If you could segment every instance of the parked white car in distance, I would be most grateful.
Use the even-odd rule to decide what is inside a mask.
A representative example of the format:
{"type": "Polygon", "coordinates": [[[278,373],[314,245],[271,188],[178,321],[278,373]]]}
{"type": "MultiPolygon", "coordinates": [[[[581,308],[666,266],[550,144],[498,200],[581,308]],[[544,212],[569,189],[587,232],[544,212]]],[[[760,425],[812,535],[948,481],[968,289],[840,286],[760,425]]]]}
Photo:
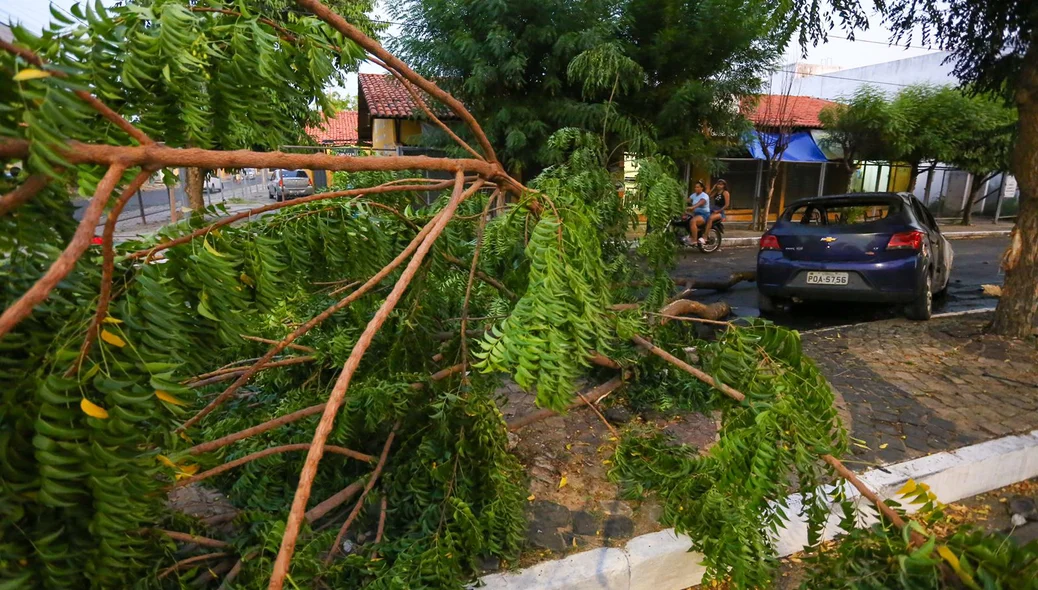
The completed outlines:
{"type": "Polygon", "coordinates": [[[222,192],[223,188],[223,184],[221,179],[216,176],[209,176],[205,181],[204,188],[205,192],[210,193],[222,192]]]}

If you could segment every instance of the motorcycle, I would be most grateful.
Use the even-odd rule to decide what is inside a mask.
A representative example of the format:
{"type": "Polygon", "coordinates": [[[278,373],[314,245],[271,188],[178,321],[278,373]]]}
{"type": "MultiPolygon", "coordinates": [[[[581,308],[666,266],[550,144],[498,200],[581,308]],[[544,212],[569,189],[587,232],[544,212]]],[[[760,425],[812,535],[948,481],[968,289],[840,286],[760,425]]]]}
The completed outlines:
{"type": "Polygon", "coordinates": [[[683,238],[690,237],[688,226],[691,216],[686,214],[671,220],[670,225],[672,231],[678,244],[683,247],[690,247],[694,246],[704,253],[713,253],[720,249],[724,233],[724,223],[720,220],[714,222],[708,235],[701,235],[700,237],[704,238],[704,242],[697,242],[693,244],[686,243],[683,238]]]}

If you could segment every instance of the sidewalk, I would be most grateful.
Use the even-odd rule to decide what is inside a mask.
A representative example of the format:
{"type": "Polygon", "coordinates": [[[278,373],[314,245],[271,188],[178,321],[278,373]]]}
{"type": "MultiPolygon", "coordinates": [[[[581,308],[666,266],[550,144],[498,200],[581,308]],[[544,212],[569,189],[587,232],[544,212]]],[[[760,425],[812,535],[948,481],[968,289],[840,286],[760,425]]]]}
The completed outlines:
{"type": "Polygon", "coordinates": [[[857,442],[850,445],[855,460],[865,463],[849,465],[859,471],[871,463],[893,463],[940,451],[945,451],[1011,434],[1038,430],[1038,349],[1031,343],[984,334],[984,329],[991,319],[991,311],[915,322],[897,319],[808,333],[803,336],[805,353],[816,361],[835,390],[845,423],[857,442]]]}
{"type": "MultiPolygon", "coordinates": [[[[138,211],[131,211],[129,216],[122,218],[117,222],[114,237],[116,243],[147,236],[156,232],[170,223],[170,211],[168,206],[154,206],[145,208],[146,223],[142,223],[138,211]]],[[[210,195],[206,195],[206,203],[218,204],[222,203],[230,214],[255,208],[272,202],[266,194],[249,187],[244,187],[210,195]]],[[[98,225],[97,234],[99,235],[106,219],[102,218],[98,225]]],[[[179,219],[183,220],[187,213],[183,209],[179,213],[179,219]]]]}

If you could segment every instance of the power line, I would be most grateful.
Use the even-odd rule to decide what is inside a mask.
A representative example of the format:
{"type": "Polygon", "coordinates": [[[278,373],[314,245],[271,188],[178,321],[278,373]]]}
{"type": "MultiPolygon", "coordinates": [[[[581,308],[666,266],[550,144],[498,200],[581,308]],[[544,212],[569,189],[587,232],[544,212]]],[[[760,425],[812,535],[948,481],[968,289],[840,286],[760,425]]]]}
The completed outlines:
{"type": "Polygon", "coordinates": [[[804,73],[793,70],[777,69],[773,73],[789,73],[804,77],[820,77],[859,82],[871,84],[878,84],[899,87],[907,87],[911,84],[903,84],[887,82],[842,76],[838,76],[830,74],[812,73],[804,73]]]}
{"type": "Polygon", "coordinates": [[[844,36],[830,34],[828,37],[853,42],[867,43],[886,46],[889,47],[895,47],[917,49],[927,50],[936,52],[943,51],[927,46],[923,46],[908,44],[902,45],[897,43],[872,40],[855,38],[851,38],[844,36]]]}

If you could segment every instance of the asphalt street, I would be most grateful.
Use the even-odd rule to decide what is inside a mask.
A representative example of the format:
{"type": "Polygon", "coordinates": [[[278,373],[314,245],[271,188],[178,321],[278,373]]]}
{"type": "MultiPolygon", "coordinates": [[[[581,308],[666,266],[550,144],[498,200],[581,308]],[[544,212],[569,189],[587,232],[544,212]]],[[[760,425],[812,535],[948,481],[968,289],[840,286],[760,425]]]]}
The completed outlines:
{"type": "MultiPolygon", "coordinates": [[[[999,264],[1002,255],[1009,242],[1008,236],[990,238],[955,240],[951,242],[955,255],[951,281],[947,294],[934,300],[934,313],[952,312],[994,308],[997,300],[982,294],[981,285],[988,284],[1001,285],[1003,279],[999,264]]],[[[776,315],[770,319],[800,330],[813,329],[893,318],[902,315],[902,306],[859,303],[835,303],[829,304],[806,303],[794,306],[792,313],[776,315]]],[[[723,248],[715,254],[704,254],[694,250],[683,250],[673,276],[680,278],[725,279],[733,272],[755,270],[757,249],[753,247],[723,248]]],[[[703,302],[726,301],[732,306],[734,315],[745,317],[758,316],[756,283],[741,282],[725,293],[704,290],[697,292],[695,298],[703,302]]]]}
{"type": "MultiPolygon", "coordinates": [[[[258,188],[254,188],[253,192],[263,190],[263,181],[257,177],[252,179],[243,178],[242,182],[236,182],[232,179],[224,180],[223,185],[223,191],[212,194],[206,194],[206,202],[217,202],[235,196],[243,190],[254,185],[262,185],[258,188]]],[[[141,191],[141,196],[145,210],[150,212],[155,209],[168,210],[169,206],[168,190],[164,188],[155,188],[141,191]]],[[[140,217],[140,203],[135,197],[127,205],[123,218],[140,217]]],[[[75,206],[74,217],[79,220],[88,201],[87,199],[73,199],[73,205],[75,206]]],[[[187,201],[182,189],[179,185],[175,190],[178,206],[183,207],[187,206],[187,201]]]]}

